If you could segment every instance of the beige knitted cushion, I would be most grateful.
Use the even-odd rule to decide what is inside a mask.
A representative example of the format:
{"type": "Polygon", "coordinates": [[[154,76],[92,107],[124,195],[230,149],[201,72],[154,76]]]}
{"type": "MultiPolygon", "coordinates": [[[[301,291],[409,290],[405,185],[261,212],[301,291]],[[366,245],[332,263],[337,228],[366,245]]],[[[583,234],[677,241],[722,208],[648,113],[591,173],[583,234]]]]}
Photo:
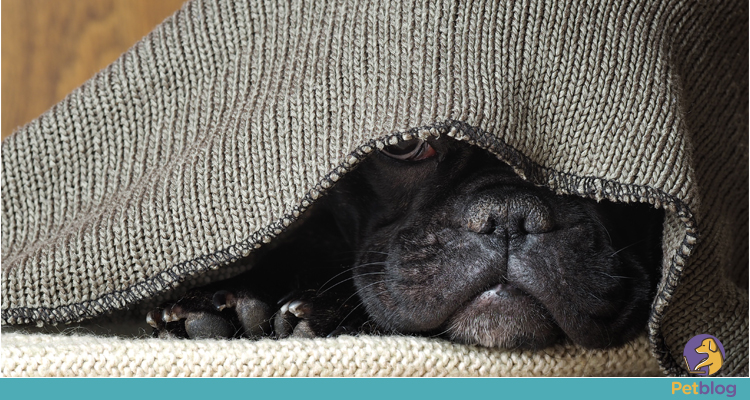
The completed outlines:
{"type": "MultiPolygon", "coordinates": [[[[625,202],[646,202],[665,209],[663,278],[650,315],[649,336],[652,353],[666,373],[683,374],[682,348],[690,337],[706,332],[720,338],[728,352],[721,374],[748,374],[748,298],[747,5],[729,2],[667,1],[307,1],[280,2],[193,0],[112,64],[47,112],[2,143],[2,324],[77,322],[163,294],[188,278],[221,268],[274,238],[341,176],[374,149],[399,138],[447,134],[489,149],[530,181],[569,194],[625,202]]],[[[452,358],[462,347],[423,339],[392,339],[416,352],[438,351],[452,358]]],[[[34,352],[35,336],[3,336],[3,352],[34,352]]],[[[379,355],[388,339],[341,339],[341,344],[379,355]]],[[[68,346],[67,338],[43,337],[55,346],[68,346]]],[[[71,346],[86,346],[96,338],[82,337],[71,346]]],[[[490,356],[486,371],[501,371],[490,356]]],[[[273,342],[280,350],[298,342],[273,342]]],[[[368,374],[366,366],[346,373],[368,374]]],[[[158,342],[167,350],[176,343],[158,342]]],[[[201,346],[179,343],[187,350],[201,346]]],[[[133,346],[153,346],[151,340],[133,346]]]]}
{"type": "Polygon", "coordinates": [[[83,335],[74,336],[54,335],[21,335],[13,333],[3,335],[2,355],[3,359],[2,376],[289,376],[393,376],[406,377],[439,376],[646,376],[659,374],[658,362],[648,353],[639,351],[649,344],[644,336],[634,343],[619,349],[605,350],[582,350],[559,345],[542,351],[505,352],[501,350],[457,345],[443,340],[406,337],[341,337],[336,339],[238,340],[169,340],[153,339],[127,340],[119,338],[83,335]]]}

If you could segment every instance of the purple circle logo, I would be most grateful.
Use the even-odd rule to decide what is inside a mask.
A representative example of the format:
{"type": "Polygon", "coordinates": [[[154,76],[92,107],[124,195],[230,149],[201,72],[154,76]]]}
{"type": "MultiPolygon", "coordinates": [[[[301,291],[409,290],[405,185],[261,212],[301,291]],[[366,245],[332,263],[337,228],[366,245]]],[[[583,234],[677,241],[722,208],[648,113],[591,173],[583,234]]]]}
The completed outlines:
{"type": "Polygon", "coordinates": [[[690,339],[685,346],[683,353],[685,365],[688,371],[691,375],[700,376],[710,376],[716,374],[723,364],[725,357],[725,351],[723,345],[716,337],[706,334],[701,334],[690,339]]]}

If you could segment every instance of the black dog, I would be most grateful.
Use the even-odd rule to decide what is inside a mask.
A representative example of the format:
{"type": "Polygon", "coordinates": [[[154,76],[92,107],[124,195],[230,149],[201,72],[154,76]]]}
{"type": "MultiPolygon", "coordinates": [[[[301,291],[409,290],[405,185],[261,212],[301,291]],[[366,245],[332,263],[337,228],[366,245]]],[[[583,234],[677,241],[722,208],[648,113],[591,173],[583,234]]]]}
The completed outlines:
{"type": "Polygon", "coordinates": [[[643,332],[660,275],[662,212],[645,205],[617,204],[559,195],[522,180],[505,164],[483,150],[450,138],[422,140],[416,139],[383,149],[346,176],[325,198],[320,201],[284,244],[260,255],[257,266],[243,276],[189,293],[181,300],[150,313],[148,319],[160,335],[195,337],[282,336],[323,336],[347,332],[413,333],[446,337],[457,342],[509,348],[541,348],[565,339],[590,348],[617,347],[643,332]]]}

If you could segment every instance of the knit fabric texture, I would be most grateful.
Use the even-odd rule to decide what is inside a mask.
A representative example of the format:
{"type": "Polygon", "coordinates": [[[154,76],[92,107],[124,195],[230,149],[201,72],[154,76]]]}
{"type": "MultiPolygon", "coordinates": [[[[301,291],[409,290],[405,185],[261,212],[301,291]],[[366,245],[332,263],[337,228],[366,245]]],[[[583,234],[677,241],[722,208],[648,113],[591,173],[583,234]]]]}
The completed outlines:
{"type": "MultiPolygon", "coordinates": [[[[652,1],[324,1],[196,0],[190,2],[112,64],[37,119],[17,131],[2,143],[2,324],[51,324],[76,322],[133,305],[246,256],[278,235],[336,181],[374,150],[406,138],[448,135],[488,149],[529,181],[561,193],[622,202],[645,202],[665,210],[663,276],[653,303],[648,330],[651,353],[665,373],[686,375],[682,354],[684,343],[697,334],[712,334],[721,340],[728,354],[719,374],[748,375],[748,263],[747,6],[746,2],[652,1]]],[[[97,338],[28,337],[28,346],[20,337],[3,335],[3,354],[27,350],[30,358],[42,339],[59,346],[86,346],[97,338]]],[[[452,358],[464,350],[459,346],[412,338],[395,340],[415,353],[438,351],[452,358]]],[[[382,353],[389,339],[347,338],[333,344],[382,353]],[[375,340],[381,347],[368,347],[366,340],[375,340]]],[[[148,341],[134,346],[197,349],[205,342],[193,344],[148,341]]],[[[267,345],[272,352],[296,345],[290,341],[267,345]]],[[[499,371],[489,356],[485,371],[499,371]]],[[[355,368],[346,375],[368,374],[355,368]]]]}
{"type": "Polygon", "coordinates": [[[164,340],[156,339],[126,340],[119,338],[83,335],[22,335],[13,333],[4,335],[1,354],[4,360],[0,373],[3,377],[76,376],[92,377],[121,376],[162,376],[221,377],[292,376],[299,377],[322,376],[385,376],[389,377],[484,376],[651,376],[660,374],[658,363],[648,352],[639,351],[649,345],[644,336],[626,347],[608,350],[583,350],[560,345],[541,351],[506,352],[501,350],[458,345],[442,340],[407,337],[341,337],[336,339],[238,340],[164,340]]]}

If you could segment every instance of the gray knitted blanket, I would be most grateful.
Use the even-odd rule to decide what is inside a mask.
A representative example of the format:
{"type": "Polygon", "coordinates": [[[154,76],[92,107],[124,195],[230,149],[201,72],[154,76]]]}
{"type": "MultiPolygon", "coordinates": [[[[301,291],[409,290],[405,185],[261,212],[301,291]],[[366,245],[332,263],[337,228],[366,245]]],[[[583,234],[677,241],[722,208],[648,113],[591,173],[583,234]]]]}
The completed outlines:
{"type": "MultiPolygon", "coordinates": [[[[653,1],[327,1],[192,0],[125,54],[44,114],[2,143],[2,321],[4,325],[73,323],[132,306],[213,276],[232,273],[224,267],[273,239],[344,174],[375,149],[400,138],[448,135],[484,147],[514,167],[525,179],[563,193],[622,202],[645,202],[665,210],[663,278],[652,306],[648,337],[652,356],[667,374],[685,374],[682,353],[686,341],[699,333],[718,336],[728,353],[721,374],[748,375],[748,177],[747,4],[743,2],[653,1]]],[[[3,352],[23,359],[24,339],[5,335],[3,352]]],[[[417,347],[416,353],[437,351],[461,360],[462,348],[474,355],[484,350],[459,346],[449,350],[417,347]]],[[[545,354],[536,354],[535,366],[549,361],[545,354]]]]}

